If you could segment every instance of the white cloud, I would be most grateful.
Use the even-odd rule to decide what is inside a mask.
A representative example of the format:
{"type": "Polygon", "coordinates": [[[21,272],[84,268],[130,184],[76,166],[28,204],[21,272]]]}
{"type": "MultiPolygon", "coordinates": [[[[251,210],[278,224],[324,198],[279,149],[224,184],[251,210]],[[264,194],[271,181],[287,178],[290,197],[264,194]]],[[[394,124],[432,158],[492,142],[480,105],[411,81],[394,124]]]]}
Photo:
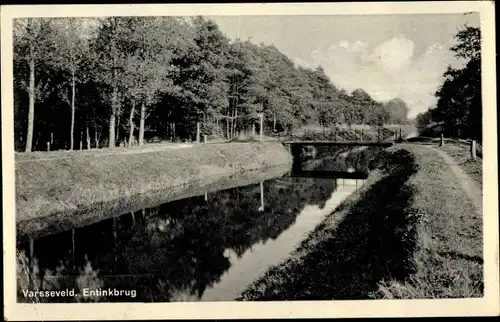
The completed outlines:
{"type": "Polygon", "coordinates": [[[414,51],[414,42],[400,35],[386,41],[380,44],[373,49],[372,52],[363,57],[369,62],[374,62],[378,64],[388,72],[391,73],[397,73],[408,66],[414,51]]]}
{"type": "Polygon", "coordinates": [[[346,48],[346,50],[349,46],[349,42],[347,41],[340,41],[338,45],[343,48],[346,48]]]}
{"type": "Polygon", "coordinates": [[[366,42],[358,41],[355,42],[355,43],[351,45],[349,49],[350,49],[351,52],[363,52],[367,49],[368,45],[366,42]]]}
{"type": "Polygon", "coordinates": [[[359,41],[340,41],[323,50],[316,50],[311,53],[311,60],[308,64],[302,63],[303,66],[314,66],[321,65],[336,85],[349,91],[359,88],[363,88],[376,100],[385,101],[397,97],[403,99],[408,105],[410,109],[410,118],[423,111],[424,111],[435,102],[434,93],[442,82],[442,74],[446,70],[446,66],[455,60],[452,54],[448,49],[448,44],[437,43],[430,45],[421,55],[415,55],[415,43],[403,35],[399,35],[373,46],[367,43],[359,41]]]}

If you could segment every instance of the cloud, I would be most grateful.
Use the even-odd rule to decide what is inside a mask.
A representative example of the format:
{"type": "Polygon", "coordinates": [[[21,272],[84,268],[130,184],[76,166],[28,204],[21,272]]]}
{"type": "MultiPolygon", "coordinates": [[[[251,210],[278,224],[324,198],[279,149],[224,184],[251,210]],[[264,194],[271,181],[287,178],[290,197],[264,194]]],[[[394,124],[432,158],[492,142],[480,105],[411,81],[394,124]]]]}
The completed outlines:
{"type": "Polygon", "coordinates": [[[401,35],[398,35],[380,44],[374,48],[370,54],[364,55],[364,59],[368,62],[373,62],[379,65],[389,73],[398,73],[409,65],[414,51],[414,42],[401,35]]]}
{"type": "Polygon", "coordinates": [[[339,46],[343,48],[346,48],[346,50],[349,46],[349,42],[347,41],[340,41],[338,45],[339,46]]]}
{"type": "Polygon", "coordinates": [[[399,35],[379,43],[371,45],[365,42],[343,40],[333,44],[325,49],[318,49],[312,52],[310,59],[301,59],[303,66],[316,66],[321,65],[332,80],[334,84],[349,91],[359,88],[363,88],[376,100],[385,101],[397,97],[403,99],[410,108],[410,118],[424,111],[435,102],[434,93],[442,82],[442,76],[447,66],[455,60],[452,54],[448,49],[450,44],[436,43],[432,44],[420,54],[415,55],[415,42],[403,35],[399,35]]]}

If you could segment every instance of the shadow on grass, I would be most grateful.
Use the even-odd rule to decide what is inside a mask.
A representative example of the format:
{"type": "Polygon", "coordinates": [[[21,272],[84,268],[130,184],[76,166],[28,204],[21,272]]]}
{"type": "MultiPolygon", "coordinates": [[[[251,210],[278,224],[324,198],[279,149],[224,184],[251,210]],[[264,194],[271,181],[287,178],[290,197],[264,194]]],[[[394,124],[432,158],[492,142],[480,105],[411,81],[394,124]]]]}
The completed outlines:
{"type": "Polygon", "coordinates": [[[335,213],[328,217],[308,238],[301,246],[298,251],[305,254],[300,259],[288,261],[274,267],[242,293],[240,300],[291,300],[368,299],[378,288],[377,283],[384,279],[403,279],[410,274],[410,261],[416,245],[416,225],[417,217],[411,213],[410,207],[413,190],[405,183],[418,169],[414,156],[404,149],[393,152],[381,151],[369,167],[380,169],[385,175],[362,193],[358,200],[346,205],[335,212],[346,211],[345,219],[336,228],[326,228],[325,222],[331,221],[335,213]]]}

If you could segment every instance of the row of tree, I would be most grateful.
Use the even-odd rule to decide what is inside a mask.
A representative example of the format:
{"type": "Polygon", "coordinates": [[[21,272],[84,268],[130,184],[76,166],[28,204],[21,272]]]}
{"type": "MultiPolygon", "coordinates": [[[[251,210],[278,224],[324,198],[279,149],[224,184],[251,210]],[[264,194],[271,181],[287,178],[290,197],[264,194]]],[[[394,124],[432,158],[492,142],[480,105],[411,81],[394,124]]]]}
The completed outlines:
{"type": "Polygon", "coordinates": [[[456,58],[463,59],[465,63],[462,68],[454,69],[450,65],[444,75],[444,79],[443,83],[435,94],[438,99],[436,106],[423,113],[419,114],[416,119],[417,126],[422,135],[433,135],[441,133],[450,137],[474,139],[482,141],[482,110],[481,87],[481,34],[479,28],[466,26],[455,35],[457,43],[449,49],[455,53],[456,58]]]}
{"type": "Polygon", "coordinates": [[[270,131],[290,130],[304,125],[315,124],[329,126],[336,123],[377,125],[406,122],[408,109],[405,103],[398,98],[385,103],[374,101],[363,89],[357,89],[350,94],[337,88],[326,75],[322,68],[312,69],[296,67],[291,60],[272,45],[256,45],[248,41],[231,41],[222,33],[214,22],[203,18],[153,17],[107,17],[103,18],[24,18],[15,20],[14,39],[15,136],[17,151],[45,150],[47,141],[56,149],[74,149],[78,143],[86,148],[114,147],[120,144],[141,145],[148,139],[154,137],[163,140],[192,139],[196,130],[196,123],[201,121],[203,134],[231,138],[254,127],[259,113],[264,113],[265,127],[270,131]]]}

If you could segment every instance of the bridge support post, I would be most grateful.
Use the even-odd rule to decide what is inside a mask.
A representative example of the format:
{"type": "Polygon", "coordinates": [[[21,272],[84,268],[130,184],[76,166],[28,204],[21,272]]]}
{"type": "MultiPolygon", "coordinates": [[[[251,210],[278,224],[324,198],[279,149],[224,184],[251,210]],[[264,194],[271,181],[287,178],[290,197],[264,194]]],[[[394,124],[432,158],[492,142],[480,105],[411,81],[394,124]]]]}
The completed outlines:
{"type": "Polygon", "coordinates": [[[476,160],[477,159],[476,154],[476,142],[477,141],[473,140],[471,142],[470,153],[471,151],[471,156],[472,160],[476,160]]]}
{"type": "Polygon", "coordinates": [[[291,146],[290,147],[293,160],[292,165],[292,172],[299,172],[303,169],[300,168],[302,167],[301,162],[301,157],[300,159],[301,151],[302,149],[300,145],[296,144],[291,144],[291,146]]]}

